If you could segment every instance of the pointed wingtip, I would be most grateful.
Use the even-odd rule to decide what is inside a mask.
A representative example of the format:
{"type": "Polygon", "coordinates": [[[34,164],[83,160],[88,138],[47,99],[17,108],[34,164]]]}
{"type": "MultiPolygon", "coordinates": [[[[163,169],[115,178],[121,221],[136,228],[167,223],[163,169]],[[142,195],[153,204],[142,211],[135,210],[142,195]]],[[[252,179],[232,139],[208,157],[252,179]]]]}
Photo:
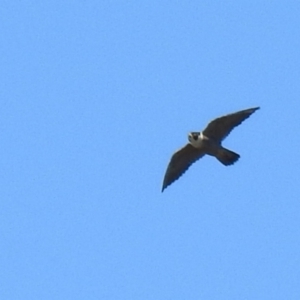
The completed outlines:
{"type": "Polygon", "coordinates": [[[169,185],[164,182],[162,186],[161,193],[165,192],[164,191],[168,186],[169,185]]]}
{"type": "Polygon", "coordinates": [[[248,114],[253,114],[255,111],[260,109],[259,105],[258,107],[256,107],[250,108],[245,110],[244,112],[248,114]]]}

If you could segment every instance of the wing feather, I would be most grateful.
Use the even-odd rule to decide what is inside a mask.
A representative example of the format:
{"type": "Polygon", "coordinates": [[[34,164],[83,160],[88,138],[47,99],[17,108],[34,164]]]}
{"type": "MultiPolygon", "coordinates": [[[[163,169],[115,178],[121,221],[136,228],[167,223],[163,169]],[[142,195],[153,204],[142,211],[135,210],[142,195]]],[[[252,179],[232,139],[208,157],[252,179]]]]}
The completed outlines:
{"type": "Polygon", "coordinates": [[[192,164],[206,154],[200,149],[198,149],[194,147],[190,144],[189,143],[176,152],[174,154],[171,158],[165,174],[162,189],[162,193],[164,189],[182,176],[192,164]]]}
{"type": "Polygon", "coordinates": [[[236,112],[236,113],[229,114],[216,119],[210,122],[206,128],[204,129],[203,134],[208,137],[215,139],[217,141],[222,141],[235,127],[239,125],[252,114],[257,110],[260,108],[258,107],[254,107],[256,108],[252,108],[236,112]]]}

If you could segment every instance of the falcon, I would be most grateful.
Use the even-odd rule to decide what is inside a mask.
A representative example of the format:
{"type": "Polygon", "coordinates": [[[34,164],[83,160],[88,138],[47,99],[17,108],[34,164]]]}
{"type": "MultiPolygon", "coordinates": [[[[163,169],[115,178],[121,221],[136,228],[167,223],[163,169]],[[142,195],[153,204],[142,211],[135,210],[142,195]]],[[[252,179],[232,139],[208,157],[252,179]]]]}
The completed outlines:
{"type": "Polygon", "coordinates": [[[234,164],[240,157],[240,155],[223,147],[222,142],[236,126],[240,125],[244,120],[251,116],[260,107],[256,107],[243,110],[220,117],[210,122],[202,132],[190,132],[188,135],[189,142],[182,148],[173,154],[166,171],[163,182],[162,191],[184,174],[192,164],[207,154],[208,155],[213,156],[224,165],[227,166],[234,164]]]}

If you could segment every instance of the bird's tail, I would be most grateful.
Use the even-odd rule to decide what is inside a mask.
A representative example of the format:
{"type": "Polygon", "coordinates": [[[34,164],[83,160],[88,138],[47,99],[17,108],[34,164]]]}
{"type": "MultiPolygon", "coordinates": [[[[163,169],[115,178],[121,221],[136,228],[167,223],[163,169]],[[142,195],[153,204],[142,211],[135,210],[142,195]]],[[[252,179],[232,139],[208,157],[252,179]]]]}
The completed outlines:
{"type": "Polygon", "coordinates": [[[223,147],[219,149],[217,154],[216,157],[222,164],[226,166],[234,164],[240,157],[240,155],[223,147]]]}

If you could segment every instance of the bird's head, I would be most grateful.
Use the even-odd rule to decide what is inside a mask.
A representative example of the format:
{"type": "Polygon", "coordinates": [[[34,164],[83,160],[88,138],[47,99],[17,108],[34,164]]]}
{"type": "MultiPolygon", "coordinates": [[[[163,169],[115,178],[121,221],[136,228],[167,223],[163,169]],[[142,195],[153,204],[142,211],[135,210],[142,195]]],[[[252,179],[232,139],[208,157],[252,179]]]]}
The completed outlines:
{"type": "Polygon", "coordinates": [[[188,140],[192,143],[195,141],[197,141],[200,135],[200,132],[190,132],[188,135],[188,140]]]}

